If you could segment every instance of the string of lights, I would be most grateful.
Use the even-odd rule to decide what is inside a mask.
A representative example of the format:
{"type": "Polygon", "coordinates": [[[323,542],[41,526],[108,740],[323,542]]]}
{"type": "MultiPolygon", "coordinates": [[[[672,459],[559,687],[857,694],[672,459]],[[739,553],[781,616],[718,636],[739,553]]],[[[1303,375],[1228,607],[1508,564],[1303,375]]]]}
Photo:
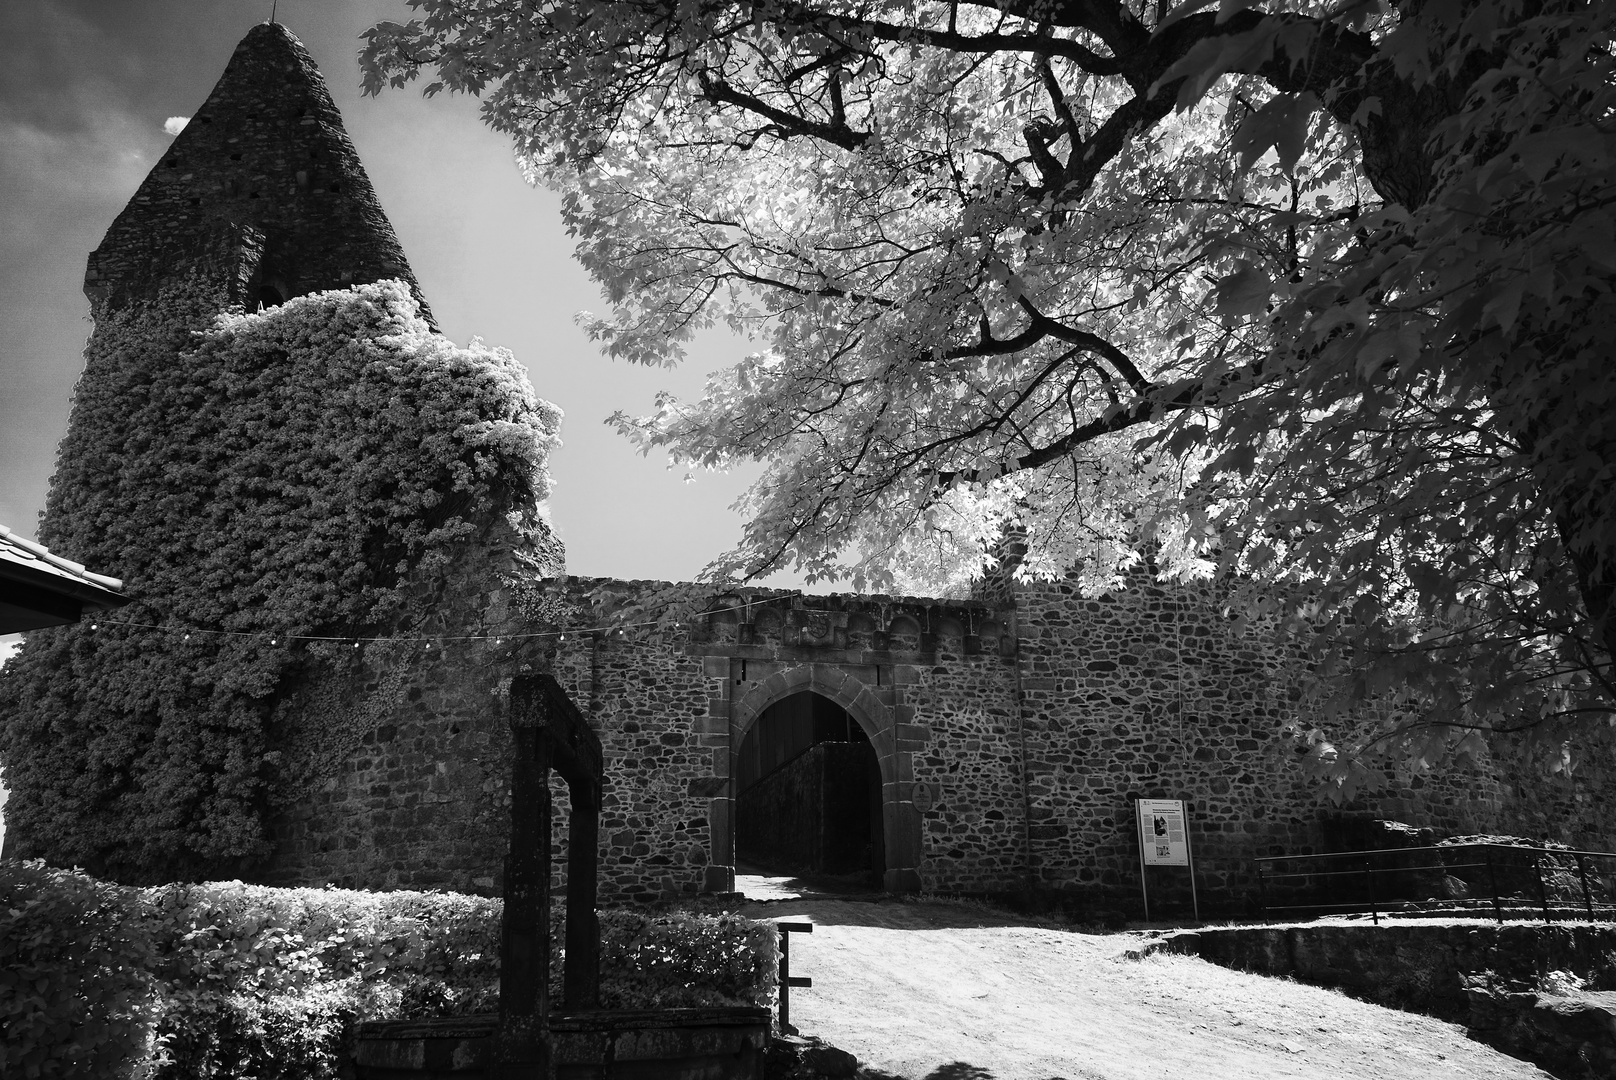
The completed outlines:
{"type": "MultiPolygon", "coordinates": [[[[555,638],[564,643],[567,636],[606,633],[622,634],[631,629],[667,625],[660,618],[607,625],[526,633],[408,635],[367,636],[345,635],[284,634],[271,631],[237,631],[158,624],[137,621],[99,617],[91,621],[89,629],[98,633],[103,626],[149,629],[182,634],[185,641],[194,635],[259,639],[268,639],[270,646],[277,646],[282,642],[329,642],[352,645],[355,649],[366,643],[380,642],[425,644],[429,650],[434,643],[491,641],[497,645],[512,641],[555,638]]],[[[739,611],[802,595],[799,590],[788,593],[728,606],[724,610],[739,611]]],[[[681,627],[684,623],[674,622],[673,627],[681,627]]]]}

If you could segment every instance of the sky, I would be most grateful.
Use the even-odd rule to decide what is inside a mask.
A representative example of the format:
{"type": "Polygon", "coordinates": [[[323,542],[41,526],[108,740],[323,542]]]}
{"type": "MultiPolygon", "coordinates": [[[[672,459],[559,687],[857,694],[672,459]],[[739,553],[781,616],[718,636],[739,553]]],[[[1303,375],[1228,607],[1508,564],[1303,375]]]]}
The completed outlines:
{"type": "MultiPolygon", "coordinates": [[[[696,397],[708,371],[735,363],[750,349],[745,341],[720,333],[698,340],[681,370],[647,369],[606,359],[572,322],[576,311],[605,309],[600,293],[572,257],[553,193],[524,184],[506,141],[480,124],[475,98],[443,95],[427,100],[414,88],[362,99],[356,58],[362,31],[376,22],[409,18],[405,0],[276,0],[276,18],[300,38],[319,64],[353,141],[444,333],[462,345],[474,335],[513,351],[541,395],[564,409],[563,447],[552,461],[551,518],[567,548],[570,574],[686,581],[740,537],[742,518],[728,507],[758,473],[687,476],[660,457],[644,458],[602,422],[613,412],[648,413],[658,388],[696,397]]],[[[33,539],[91,325],[81,285],[87,256],[167,146],[166,119],[191,115],[203,103],[242,35],[271,14],[270,0],[7,0],[0,4],[0,523],[33,539]]],[[[778,574],[769,584],[797,586],[798,579],[778,574]]]]}

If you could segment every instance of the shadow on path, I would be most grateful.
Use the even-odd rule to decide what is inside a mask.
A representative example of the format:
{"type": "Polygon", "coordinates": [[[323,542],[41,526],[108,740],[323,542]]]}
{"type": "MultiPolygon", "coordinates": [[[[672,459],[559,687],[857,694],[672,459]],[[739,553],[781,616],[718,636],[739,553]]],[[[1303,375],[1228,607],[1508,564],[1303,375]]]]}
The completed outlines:
{"type": "Polygon", "coordinates": [[[809,896],[749,901],[740,912],[750,918],[772,920],[791,918],[829,926],[847,926],[902,930],[927,931],[998,927],[1033,927],[1045,929],[1064,929],[1056,924],[991,908],[960,904],[899,900],[882,893],[869,897],[819,897],[809,896]]]}
{"type": "MultiPolygon", "coordinates": [[[[860,1070],[859,1076],[868,1080],[1010,1080],[1010,1078],[1001,1078],[988,1069],[961,1061],[955,1061],[938,1066],[923,1077],[910,1077],[867,1067],[860,1070]]],[[[1047,1080],[1105,1080],[1098,1074],[1081,1070],[1068,1076],[1050,1076],[1047,1080]]],[[[1023,1078],[1023,1080],[1034,1080],[1034,1078],[1023,1078]]],[[[1040,1077],[1035,1080],[1046,1080],[1040,1077]]]]}

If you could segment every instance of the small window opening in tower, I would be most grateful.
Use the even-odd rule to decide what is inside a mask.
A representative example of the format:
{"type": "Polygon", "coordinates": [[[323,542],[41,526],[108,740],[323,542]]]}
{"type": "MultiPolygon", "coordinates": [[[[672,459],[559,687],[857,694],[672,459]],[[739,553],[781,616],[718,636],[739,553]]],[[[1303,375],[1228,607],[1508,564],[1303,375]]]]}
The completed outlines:
{"type": "Polygon", "coordinates": [[[257,291],[257,298],[260,310],[266,308],[278,306],[284,303],[286,299],[274,285],[260,285],[257,291]]]}
{"type": "Polygon", "coordinates": [[[735,760],[736,822],[735,852],[739,871],[833,878],[837,889],[879,888],[885,863],[880,771],[875,751],[859,722],[834,702],[813,692],[802,692],[778,701],[763,712],[741,743],[735,760]]]}

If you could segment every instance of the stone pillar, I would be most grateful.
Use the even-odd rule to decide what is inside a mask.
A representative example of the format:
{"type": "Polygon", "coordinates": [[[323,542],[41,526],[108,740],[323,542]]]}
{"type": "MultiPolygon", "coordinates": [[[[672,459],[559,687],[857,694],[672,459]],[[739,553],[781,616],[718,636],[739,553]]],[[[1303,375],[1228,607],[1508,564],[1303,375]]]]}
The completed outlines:
{"type": "Polygon", "coordinates": [[[548,1025],[549,1001],[549,920],[551,813],[549,786],[551,749],[540,728],[528,716],[526,724],[513,717],[513,752],[510,848],[506,858],[501,940],[499,1024],[495,1037],[489,1075],[496,1080],[550,1080],[551,1064],[548,1025]]]}
{"type": "Polygon", "coordinates": [[[599,785],[569,779],[571,801],[566,906],[566,930],[563,981],[564,1004],[568,1011],[597,1008],[599,1003],[599,931],[596,910],[599,815],[601,802],[599,785]]]}
{"type": "Polygon", "coordinates": [[[735,784],[732,776],[726,779],[726,793],[709,801],[708,810],[708,827],[710,831],[710,862],[704,870],[702,891],[709,893],[732,893],[735,887],[734,826],[734,800],[727,792],[735,784]]]}
{"type": "Polygon", "coordinates": [[[883,890],[890,892],[919,892],[922,884],[918,869],[921,852],[921,817],[907,793],[912,786],[911,781],[900,784],[883,785],[883,821],[887,868],[883,876],[883,890]],[[907,794],[903,799],[896,798],[899,788],[907,794]]]}

